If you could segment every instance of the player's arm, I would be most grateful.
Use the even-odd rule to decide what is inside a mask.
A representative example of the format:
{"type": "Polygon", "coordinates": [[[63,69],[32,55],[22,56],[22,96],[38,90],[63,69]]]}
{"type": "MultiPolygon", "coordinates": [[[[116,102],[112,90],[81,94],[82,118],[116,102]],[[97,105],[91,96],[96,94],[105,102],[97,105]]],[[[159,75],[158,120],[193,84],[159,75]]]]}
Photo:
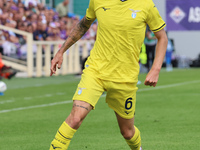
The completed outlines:
{"type": "Polygon", "coordinates": [[[71,46],[81,38],[87,31],[90,27],[94,20],[87,20],[85,15],[82,20],[73,28],[70,34],[66,40],[63,44],[59,51],[61,51],[63,53],[71,46]]]}
{"type": "Polygon", "coordinates": [[[50,69],[51,71],[50,76],[52,76],[52,74],[55,74],[57,65],[58,65],[58,69],[60,69],[63,59],[63,53],[68,49],[84,35],[90,27],[93,22],[96,19],[87,20],[85,15],[82,20],[77,24],[76,25],[72,30],[70,33],[70,34],[63,44],[62,46],[56,54],[52,61],[51,62],[51,69],[50,69]]]}
{"type": "Polygon", "coordinates": [[[161,30],[157,32],[154,32],[155,35],[158,41],[156,47],[156,52],[154,61],[151,69],[148,74],[147,73],[146,79],[144,84],[147,85],[153,86],[155,87],[157,83],[159,77],[159,73],[161,69],[162,65],[166,52],[168,40],[166,33],[164,29],[161,30]]]}

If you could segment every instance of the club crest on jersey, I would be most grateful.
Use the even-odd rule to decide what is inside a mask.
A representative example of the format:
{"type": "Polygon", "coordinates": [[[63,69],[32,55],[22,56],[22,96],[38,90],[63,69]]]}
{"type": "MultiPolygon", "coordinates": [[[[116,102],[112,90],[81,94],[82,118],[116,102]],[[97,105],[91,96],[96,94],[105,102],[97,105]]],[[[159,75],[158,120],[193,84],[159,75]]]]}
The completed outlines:
{"type": "Polygon", "coordinates": [[[80,88],[79,86],[78,95],[80,95],[81,94],[83,89],[87,89],[85,88],[80,88]]]}
{"type": "Polygon", "coordinates": [[[132,13],[132,17],[133,19],[136,18],[137,14],[137,12],[140,12],[140,10],[134,10],[129,8],[130,11],[131,9],[132,13]]]}

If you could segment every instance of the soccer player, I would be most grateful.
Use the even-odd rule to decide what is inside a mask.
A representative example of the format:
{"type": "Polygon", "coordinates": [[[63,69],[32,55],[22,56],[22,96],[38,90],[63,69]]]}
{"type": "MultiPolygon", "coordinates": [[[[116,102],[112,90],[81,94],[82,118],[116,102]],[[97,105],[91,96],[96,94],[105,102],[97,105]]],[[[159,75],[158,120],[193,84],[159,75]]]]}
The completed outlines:
{"type": "Polygon", "coordinates": [[[150,28],[154,33],[158,40],[156,48],[156,55],[151,69],[147,75],[144,84],[155,87],[159,78],[159,74],[166,51],[167,43],[167,37],[165,31],[164,32],[165,23],[160,16],[159,13],[152,0],[90,0],[89,6],[84,17],[72,30],[69,37],[68,37],[51,62],[51,75],[55,74],[56,69],[61,67],[64,52],[84,35],[94,20],[97,19],[98,23],[97,37],[95,44],[85,65],[81,79],[73,98],[73,106],[70,114],[60,127],[50,145],[50,150],[58,149],[67,150],[72,138],[84,119],[91,110],[95,108],[97,101],[104,91],[107,91],[106,101],[109,107],[114,110],[119,126],[122,135],[125,139],[127,143],[132,150],[141,150],[141,141],[140,132],[137,127],[134,126],[134,119],[137,85],[139,70],[139,56],[141,47],[145,37],[146,25],[148,24],[150,28]]]}
{"type": "Polygon", "coordinates": [[[15,76],[17,72],[11,67],[10,66],[6,66],[3,62],[2,59],[2,55],[0,51],[0,80],[3,78],[10,79],[15,76]]]}

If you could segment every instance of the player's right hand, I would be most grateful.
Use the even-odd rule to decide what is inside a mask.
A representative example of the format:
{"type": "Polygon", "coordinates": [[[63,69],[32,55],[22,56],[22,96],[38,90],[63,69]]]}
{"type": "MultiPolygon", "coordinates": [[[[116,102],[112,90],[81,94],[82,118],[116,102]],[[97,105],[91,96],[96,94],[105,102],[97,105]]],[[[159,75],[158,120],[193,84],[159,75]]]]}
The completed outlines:
{"type": "Polygon", "coordinates": [[[157,70],[151,69],[147,75],[145,80],[144,84],[148,86],[153,86],[154,88],[157,84],[159,76],[159,70],[157,70]]]}
{"type": "Polygon", "coordinates": [[[50,69],[51,73],[50,71],[50,76],[51,76],[56,73],[56,68],[60,69],[63,61],[63,54],[62,53],[58,51],[54,57],[51,62],[51,68],[50,69]]]}

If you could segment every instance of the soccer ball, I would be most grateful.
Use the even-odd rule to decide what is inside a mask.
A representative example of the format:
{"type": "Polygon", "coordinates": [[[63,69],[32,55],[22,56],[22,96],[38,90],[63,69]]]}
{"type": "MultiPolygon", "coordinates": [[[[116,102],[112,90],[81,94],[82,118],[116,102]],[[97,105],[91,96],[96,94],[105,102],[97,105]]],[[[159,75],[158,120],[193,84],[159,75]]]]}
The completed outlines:
{"type": "Polygon", "coordinates": [[[5,83],[1,81],[0,82],[0,93],[2,93],[6,91],[7,89],[7,87],[5,83]]]}

